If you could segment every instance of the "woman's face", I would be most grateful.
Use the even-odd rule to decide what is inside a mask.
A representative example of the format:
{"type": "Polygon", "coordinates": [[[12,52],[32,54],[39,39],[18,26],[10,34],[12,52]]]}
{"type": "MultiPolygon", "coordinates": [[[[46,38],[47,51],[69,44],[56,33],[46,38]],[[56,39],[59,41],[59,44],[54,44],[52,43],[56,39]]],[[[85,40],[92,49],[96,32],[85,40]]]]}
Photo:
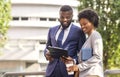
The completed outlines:
{"type": "Polygon", "coordinates": [[[85,33],[89,35],[90,35],[95,28],[93,24],[87,19],[85,18],[81,18],[79,22],[81,26],[81,27],[84,32],[85,33]]]}

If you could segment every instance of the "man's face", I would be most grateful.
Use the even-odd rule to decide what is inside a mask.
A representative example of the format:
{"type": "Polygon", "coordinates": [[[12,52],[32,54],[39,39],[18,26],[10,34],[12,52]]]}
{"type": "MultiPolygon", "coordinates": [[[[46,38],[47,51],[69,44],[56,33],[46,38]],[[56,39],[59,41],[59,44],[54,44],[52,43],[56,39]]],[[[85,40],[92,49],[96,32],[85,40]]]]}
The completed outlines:
{"type": "Polygon", "coordinates": [[[63,28],[65,28],[69,27],[70,24],[72,20],[73,14],[71,11],[66,11],[64,12],[60,11],[60,19],[59,20],[63,28]]]}

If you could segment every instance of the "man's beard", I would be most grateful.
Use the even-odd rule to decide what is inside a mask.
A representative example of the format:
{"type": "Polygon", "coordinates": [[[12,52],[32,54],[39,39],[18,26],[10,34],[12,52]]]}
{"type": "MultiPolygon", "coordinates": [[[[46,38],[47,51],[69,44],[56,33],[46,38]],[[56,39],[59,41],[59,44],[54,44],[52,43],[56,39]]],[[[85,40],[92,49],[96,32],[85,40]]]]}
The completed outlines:
{"type": "Polygon", "coordinates": [[[71,23],[70,21],[69,23],[65,25],[66,24],[61,23],[61,26],[65,29],[69,27],[71,23]]]}

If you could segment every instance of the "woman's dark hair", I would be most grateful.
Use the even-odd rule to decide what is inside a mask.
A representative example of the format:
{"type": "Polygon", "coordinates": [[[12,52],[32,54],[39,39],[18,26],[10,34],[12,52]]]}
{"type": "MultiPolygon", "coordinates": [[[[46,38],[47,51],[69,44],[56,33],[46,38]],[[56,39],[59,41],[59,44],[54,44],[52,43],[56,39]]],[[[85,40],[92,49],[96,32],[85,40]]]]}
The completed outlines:
{"type": "Polygon", "coordinates": [[[73,12],[73,10],[71,6],[67,5],[63,5],[60,9],[60,11],[64,11],[63,12],[69,11],[73,12]]]}
{"type": "Polygon", "coordinates": [[[99,19],[97,13],[91,9],[87,9],[89,8],[85,9],[79,12],[78,16],[78,20],[79,22],[81,18],[85,18],[91,22],[94,26],[94,27],[98,27],[99,21],[99,19]]]}

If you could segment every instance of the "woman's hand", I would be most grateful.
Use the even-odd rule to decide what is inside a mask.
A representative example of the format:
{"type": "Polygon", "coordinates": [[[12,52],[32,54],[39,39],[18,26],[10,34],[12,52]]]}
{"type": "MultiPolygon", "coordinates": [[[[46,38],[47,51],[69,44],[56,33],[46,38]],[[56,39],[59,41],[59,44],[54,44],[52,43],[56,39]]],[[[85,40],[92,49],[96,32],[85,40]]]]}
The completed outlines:
{"type": "Polygon", "coordinates": [[[74,71],[79,71],[79,69],[77,65],[75,65],[67,67],[67,71],[69,72],[74,71]]]}

